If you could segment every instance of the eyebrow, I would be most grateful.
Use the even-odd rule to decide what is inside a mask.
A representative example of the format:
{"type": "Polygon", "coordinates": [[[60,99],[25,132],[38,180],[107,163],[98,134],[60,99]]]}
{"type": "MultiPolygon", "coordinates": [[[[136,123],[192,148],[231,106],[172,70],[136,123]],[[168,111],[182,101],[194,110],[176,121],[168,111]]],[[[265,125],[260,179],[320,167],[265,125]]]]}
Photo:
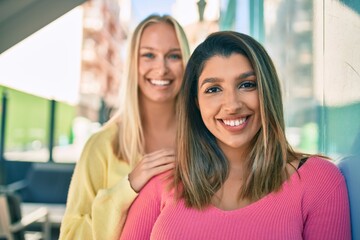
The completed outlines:
{"type": "MultiPolygon", "coordinates": [[[[146,46],[143,46],[138,49],[140,50],[150,50],[152,51],[157,50],[155,48],[146,46]]],[[[181,51],[181,49],[179,48],[173,48],[168,51],[168,52],[181,51]]]]}
{"type": "MultiPolygon", "coordinates": [[[[253,71],[250,71],[243,73],[239,75],[236,79],[238,80],[245,79],[250,76],[255,76],[255,72],[253,71]]],[[[207,78],[203,80],[200,86],[201,88],[204,84],[209,83],[213,83],[222,81],[218,78],[207,78]]]]}

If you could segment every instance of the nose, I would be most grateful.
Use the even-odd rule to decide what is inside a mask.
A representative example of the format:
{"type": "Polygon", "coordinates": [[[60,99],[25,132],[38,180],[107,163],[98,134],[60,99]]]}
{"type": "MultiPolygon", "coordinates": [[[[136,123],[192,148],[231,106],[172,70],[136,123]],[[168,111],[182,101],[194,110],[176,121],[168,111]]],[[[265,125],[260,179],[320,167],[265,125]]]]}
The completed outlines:
{"type": "Polygon", "coordinates": [[[166,59],[164,58],[159,58],[156,64],[156,68],[155,66],[156,72],[157,74],[161,75],[161,76],[166,74],[167,73],[169,68],[168,69],[168,64],[166,59]]]}
{"type": "Polygon", "coordinates": [[[238,113],[239,109],[241,109],[242,105],[241,97],[240,97],[238,92],[236,88],[235,90],[228,92],[225,95],[224,93],[223,102],[223,106],[225,111],[229,114],[233,114],[238,113]]]}

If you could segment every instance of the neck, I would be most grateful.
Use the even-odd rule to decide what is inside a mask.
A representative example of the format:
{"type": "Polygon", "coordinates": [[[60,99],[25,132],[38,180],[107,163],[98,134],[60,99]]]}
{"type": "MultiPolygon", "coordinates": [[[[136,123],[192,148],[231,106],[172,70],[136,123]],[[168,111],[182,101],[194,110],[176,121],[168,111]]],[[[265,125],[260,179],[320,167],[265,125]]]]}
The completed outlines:
{"type": "Polygon", "coordinates": [[[140,109],[142,122],[144,130],[149,129],[155,128],[156,129],[167,129],[172,127],[176,121],[175,102],[157,103],[145,101],[140,101],[140,109]]]}
{"type": "Polygon", "coordinates": [[[154,152],[154,151],[166,148],[174,148],[175,146],[176,127],[177,123],[175,105],[175,101],[167,103],[140,102],[140,107],[142,123],[145,142],[145,152],[148,153],[154,152]]]}
{"type": "Polygon", "coordinates": [[[218,142],[218,144],[225,156],[229,162],[230,166],[234,166],[234,167],[238,166],[242,166],[246,158],[247,152],[247,148],[241,147],[243,148],[234,148],[220,142],[218,142]]]}
{"type": "Polygon", "coordinates": [[[243,179],[244,170],[244,166],[247,156],[247,150],[244,148],[234,148],[220,142],[219,141],[219,145],[227,160],[228,160],[229,166],[229,176],[227,180],[226,181],[230,180],[233,181],[238,181],[243,179]]]}

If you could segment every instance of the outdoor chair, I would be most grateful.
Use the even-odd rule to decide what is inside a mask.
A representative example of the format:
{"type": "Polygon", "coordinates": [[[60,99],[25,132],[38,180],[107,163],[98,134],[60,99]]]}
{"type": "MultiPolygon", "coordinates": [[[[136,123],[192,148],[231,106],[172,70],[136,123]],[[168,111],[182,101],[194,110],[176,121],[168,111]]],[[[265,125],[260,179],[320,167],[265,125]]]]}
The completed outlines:
{"type": "Polygon", "coordinates": [[[50,232],[49,213],[46,207],[40,207],[33,211],[23,216],[21,210],[21,201],[20,197],[16,194],[11,192],[7,192],[5,188],[1,188],[0,195],[0,239],[13,240],[33,240],[37,239],[50,240],[50,232]],[[35,223],[40,223],[43,227],[38,231],[31,229],[31,225],[35,223]]]}

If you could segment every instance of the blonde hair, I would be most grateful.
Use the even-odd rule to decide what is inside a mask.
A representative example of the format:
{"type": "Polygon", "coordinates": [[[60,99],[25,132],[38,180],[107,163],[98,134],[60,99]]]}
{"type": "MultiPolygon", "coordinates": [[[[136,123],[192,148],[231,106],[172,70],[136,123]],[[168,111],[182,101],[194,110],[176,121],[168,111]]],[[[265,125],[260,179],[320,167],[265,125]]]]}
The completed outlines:
{"type": "Polygon", "coordinates": [[[118,136],[113,145],[114,153],[121,159],[128,162],[132,166],[138,161],[140,156],[144,153],[144,141],[143,128],[141,122],[138,93],[138,57],[140,40],[143,32],[149,25],[162,22],[172,25],[174,27],[181,51],[184,69],[190,55],[190,51],[188,41],[185,32],[179,23],[172,17],[168,15],[150,15],[138,24],[133,33],[128,46],[127,56],[127,60],[124,73],[120,87],[119,95],[120,99],[120,104],[118,112],[114,115],[113,120],[117,121],[119,127],[118,136]]]}

